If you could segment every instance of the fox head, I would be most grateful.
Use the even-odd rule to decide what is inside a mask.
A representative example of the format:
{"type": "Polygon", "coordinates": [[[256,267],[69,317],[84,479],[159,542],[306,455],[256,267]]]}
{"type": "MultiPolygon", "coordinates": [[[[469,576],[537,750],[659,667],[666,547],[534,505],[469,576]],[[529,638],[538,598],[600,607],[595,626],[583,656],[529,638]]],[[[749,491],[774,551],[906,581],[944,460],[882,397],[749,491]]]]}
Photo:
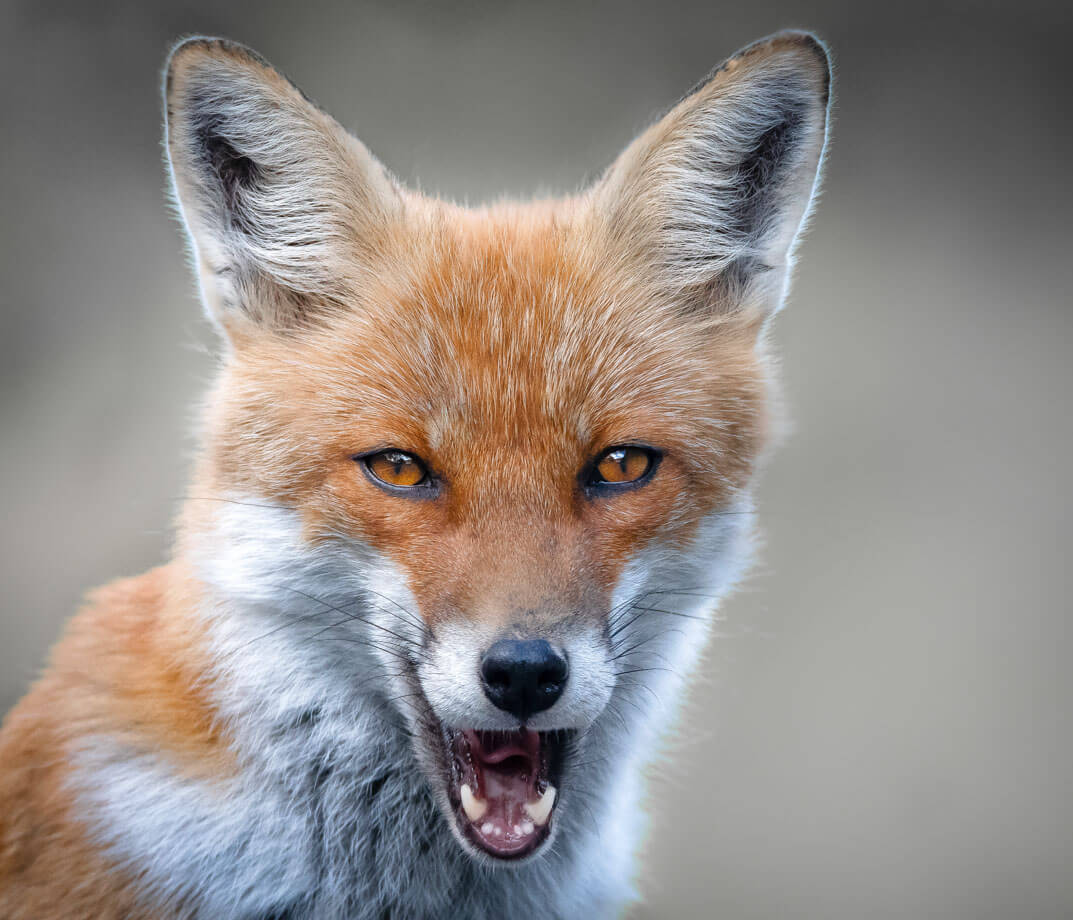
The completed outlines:
{"type": "Polygon", "coordinates": [[[166,77],[167,155],[206,310],[225,340],[220,376],[206,407],[204,450],[180,538],[214,597],[219,628],[244,649],[253,635],[273,633],[273,674],[297,693],[308,663],[316,660],[316,694],[378,697],[383,719],[406,730],[419,768],[458,841],[481,860],[518,860],[536,853],[569,824],[570,796],[606,782],[626,745],[648,744],[663,715],[654,709],[688,670],[713,609],[745,565],[751,524],[748,490],[773,429],[764,332],[786,295],[795,243],[813,197],[826,136],[829,66],[822,44],[807,34],[783,33],[749,47],[725,63],[633,142],[591,188],[562,200],[468,210],[403,189],[363,145],[254,53],[230,42],[192,38],[173,51],[166,77]]]}

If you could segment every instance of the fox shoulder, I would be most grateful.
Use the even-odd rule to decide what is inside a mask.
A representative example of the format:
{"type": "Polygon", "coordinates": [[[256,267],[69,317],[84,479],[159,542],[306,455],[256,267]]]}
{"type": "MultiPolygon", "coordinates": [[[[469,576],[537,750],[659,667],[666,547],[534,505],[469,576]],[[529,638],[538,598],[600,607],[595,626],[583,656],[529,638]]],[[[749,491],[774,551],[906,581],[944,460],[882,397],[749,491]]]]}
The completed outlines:
{"type": "Polygon", "coordinates": [[[182,769],[210,776],[230,773],[229,749],[206,697],[201,637],[191,631],[188,619],[167,615],[189,590],[173,566],[114,583],[94,593],[86,607],[76,615],[52,654],[48,671],[7,716],[0,731],[0,916],[11,920],[83,917],[136,919],[161,916],[160,912],[145,913],[129,875],[112,861],[79,797],[79,789],[93,777],[84,776],[84,759],[99,747],[164,751],[182,769]]]}

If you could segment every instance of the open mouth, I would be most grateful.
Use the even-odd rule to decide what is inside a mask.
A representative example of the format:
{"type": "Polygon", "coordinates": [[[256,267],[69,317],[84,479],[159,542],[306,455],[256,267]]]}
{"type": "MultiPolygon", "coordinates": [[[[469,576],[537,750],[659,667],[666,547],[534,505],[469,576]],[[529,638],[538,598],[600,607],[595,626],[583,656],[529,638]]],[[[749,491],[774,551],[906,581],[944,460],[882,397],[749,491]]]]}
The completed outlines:
{"type": "Polygon", "coordinates": [[[478,848],[494,858],[506,860],[520,858],[535,851],[550,835],[565,755],[571,733],[565,732],[453,730],[445,728],[445,738],[451,762],[448,790],[450,802],[463,835],[478,848]]]}

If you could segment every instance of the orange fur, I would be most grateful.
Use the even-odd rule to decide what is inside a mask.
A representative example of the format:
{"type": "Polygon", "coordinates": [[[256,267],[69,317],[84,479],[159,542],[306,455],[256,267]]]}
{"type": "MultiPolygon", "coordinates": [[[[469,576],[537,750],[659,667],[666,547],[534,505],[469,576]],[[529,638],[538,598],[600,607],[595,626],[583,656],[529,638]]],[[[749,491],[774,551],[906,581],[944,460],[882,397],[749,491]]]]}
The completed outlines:
{"type": "Polygon", "coordinates": [[[90,604],[74,618],[53,653],[48,672],[5,718],[0,740],[0,917],[23,920],[82,917],[104,920],[134,920],[158,916],[137,899],[133,879],[103,856],[75,812],[69,782],[72,745],[99,734],[122,738],[139,749],[155,751],[181,771],[202,777],[222,778],[236,766],[202,685],[206,672],[201,637],[189,616],[195,588],[178,564],[115,583],[96,592],[90,604]]]}

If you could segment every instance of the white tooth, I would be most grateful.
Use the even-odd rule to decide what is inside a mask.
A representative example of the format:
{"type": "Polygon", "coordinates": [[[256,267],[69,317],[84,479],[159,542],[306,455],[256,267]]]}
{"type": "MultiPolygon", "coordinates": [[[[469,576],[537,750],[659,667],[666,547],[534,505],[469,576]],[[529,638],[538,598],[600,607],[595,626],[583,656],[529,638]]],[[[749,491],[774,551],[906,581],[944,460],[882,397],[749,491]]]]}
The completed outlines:
{"type": "Polygon", "coordinates": [[[464,811],[468,818],[473,822],[477,822],[483,817],[487,810],[488,804],[485,800],[479,799],[473,792],[470,786],[464,783],[460,788],[461,803],[464,811]]]}
{"type": "Polygon", "coordinates": [[[522,823],[521,828],[521,834],[527,836],[533,833],[535,829],[534,825],[532,821],[527,820],[522,823]]]}
{"type": "Polygon", "coordinates": [[[490,822],[486,822],[482,825],[481,830],[482,834],[487,837],[492,835],[494,829],[494,825],[490,822]]]}
{"type": "Polygon", "coordinates": [[[534,802],[524,804],[525,811],[535,824],[539,826],[546,824],[556,798],[556,788],[549,784],[543,795],[534,802]]]}

